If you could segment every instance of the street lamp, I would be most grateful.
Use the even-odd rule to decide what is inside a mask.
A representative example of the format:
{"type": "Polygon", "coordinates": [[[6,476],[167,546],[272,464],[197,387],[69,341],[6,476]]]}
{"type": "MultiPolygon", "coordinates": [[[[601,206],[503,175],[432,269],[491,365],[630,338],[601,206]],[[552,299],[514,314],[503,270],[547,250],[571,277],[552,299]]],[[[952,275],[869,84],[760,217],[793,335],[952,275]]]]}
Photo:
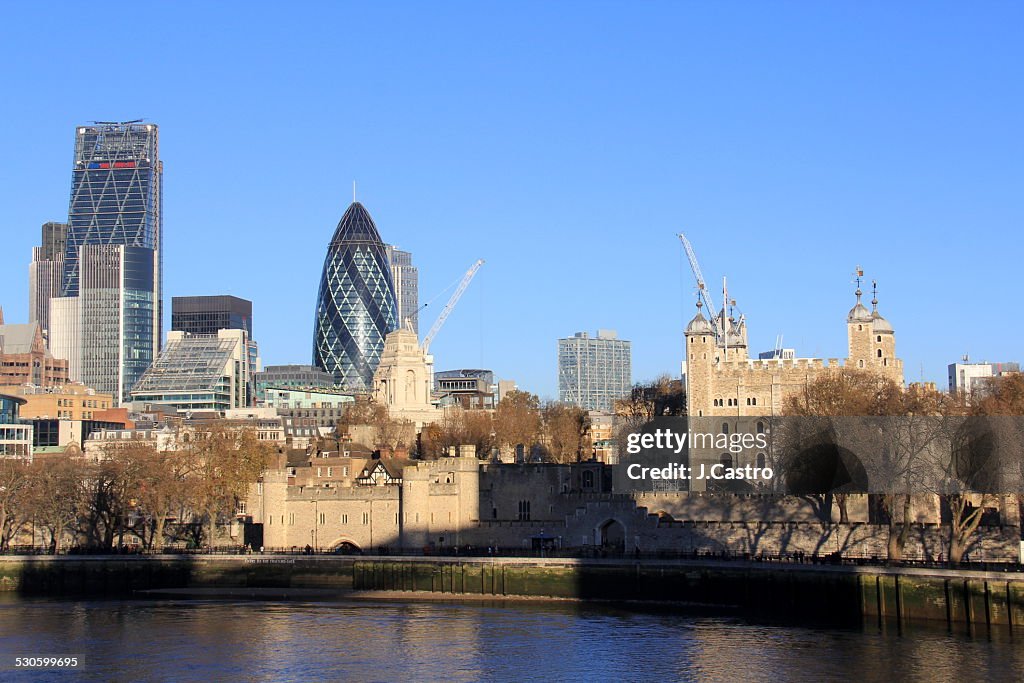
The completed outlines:
{"type": "Polygon", "coordinates": [[[313,527],[311,530],[311,544],[315,553],[318,547],[318,527],[319,523],[318,504],[318,499],[316,497],[311,501],[314,505],[314,514],[313,527]]]}

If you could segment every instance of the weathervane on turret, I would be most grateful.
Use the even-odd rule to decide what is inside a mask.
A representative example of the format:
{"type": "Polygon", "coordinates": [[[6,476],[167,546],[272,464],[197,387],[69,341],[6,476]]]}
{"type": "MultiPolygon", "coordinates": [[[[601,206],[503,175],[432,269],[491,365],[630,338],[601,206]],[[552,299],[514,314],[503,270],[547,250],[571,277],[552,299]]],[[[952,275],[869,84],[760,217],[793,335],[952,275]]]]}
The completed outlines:
{"type": "Polygon", "coordinates": [[[865,273],[859,264],[855,268],[854,276],[855,276],[854,282],[856,283],[856,289],[855,293],[859,300],[862,294],[861,285],[861,279],[865,273]]]}

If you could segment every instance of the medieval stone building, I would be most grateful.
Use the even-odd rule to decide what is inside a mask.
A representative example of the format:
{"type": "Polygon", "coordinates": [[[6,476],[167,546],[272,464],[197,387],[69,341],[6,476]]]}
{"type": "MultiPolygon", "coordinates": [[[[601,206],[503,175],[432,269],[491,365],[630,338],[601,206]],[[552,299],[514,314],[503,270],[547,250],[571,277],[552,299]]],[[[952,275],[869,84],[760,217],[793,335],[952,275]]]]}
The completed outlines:
{"type": "MultiPolygon", "coordinates": [[[[791,358],[756,359],[749,357],[746,322],[732,318],[722,311],[710,321],[704,317],[698,301],[698,311],[685,330],[688,415],[695,417],[720,416],[764,416],[781,414],[785,401],[830,369],[841,367],[839,359],[791,358]]],[[[855,293],[857,301],[846,317],[848,349],[845,367],[873,370],[903,385],[903,362],[896,357],[894,328],[877,310],[877,299],[872,300],[872,311],[861,303],[862,292],[859,288],[855,293]]]]}

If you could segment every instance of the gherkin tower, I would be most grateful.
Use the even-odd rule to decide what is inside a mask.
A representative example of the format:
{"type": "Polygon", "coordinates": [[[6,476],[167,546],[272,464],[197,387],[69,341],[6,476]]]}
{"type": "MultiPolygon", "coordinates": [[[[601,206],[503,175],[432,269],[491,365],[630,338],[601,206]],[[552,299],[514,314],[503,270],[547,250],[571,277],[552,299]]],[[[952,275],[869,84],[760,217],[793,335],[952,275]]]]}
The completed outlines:
{"type": "Polygon", "coordinates": [[[374,372],[379,364],[385,336],[396,328],[397,310],[395,290],[384,244],[370,215],[360,202],[352,202],[338,224],[328,248],[318,295],[314,331],[313,364],[334,376],[336,382],[343,387],[363,391],[371,391],[374,372]]]}

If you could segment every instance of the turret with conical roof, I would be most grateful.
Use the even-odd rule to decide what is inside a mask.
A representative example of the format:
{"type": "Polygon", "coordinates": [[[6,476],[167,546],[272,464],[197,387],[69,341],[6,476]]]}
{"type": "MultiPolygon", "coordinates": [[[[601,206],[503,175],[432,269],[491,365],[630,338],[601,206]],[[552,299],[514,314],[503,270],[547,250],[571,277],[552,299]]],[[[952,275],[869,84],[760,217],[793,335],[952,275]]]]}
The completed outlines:
{"type": "MultiPolygon", "coordinates": [[[[849,351],[847,366],[858,369],[869,369],[887,376],[902,385],[903,380],[902,363],[895,355],[895,336],[893,326],[878,312],[877,283],[872,281],[872,290],[871,311],[861,303],[862,292],[859,286],[855,292],[856,303],[847,316],[849,351]]],[[[858,270],[858,284],[860,272],[858,270]]]]}
{"type": "Polygon", "coordinates": [[[702,302],[697,301],[697,313],[687,326],[686,330],[686,334],[707,335],[714,335],[714,330],[710,322],[702,315],[702,302]]]}
{"type": "Polygon", "coordinates": [[[861,303],[862,292],[859,287],[855,292],[856,300],[854,307],[850,309],[847,318],[847,323],[870,323],[872,320],[872,313],[861,303]]]}
{"type": "Polygon", "coordinates": [[[877,334],[894,334],[894,330],[890,323],[878,312],[877,285],[877,281],[872,281],[873,291],[873,297],[871,302],[872,306],[872,329],[877,334]]]}
{"type": "Polygon", "coordinates": [[[692,410],[691,415],[701,416],[711,407],[711,396],[712,370],[716,355],[716,334],[713,324],[704,317],[702,311],[702,302],[696,301],[697,313],[687,326],[685,331],[684,366],[688,410],[692,410]]]}

